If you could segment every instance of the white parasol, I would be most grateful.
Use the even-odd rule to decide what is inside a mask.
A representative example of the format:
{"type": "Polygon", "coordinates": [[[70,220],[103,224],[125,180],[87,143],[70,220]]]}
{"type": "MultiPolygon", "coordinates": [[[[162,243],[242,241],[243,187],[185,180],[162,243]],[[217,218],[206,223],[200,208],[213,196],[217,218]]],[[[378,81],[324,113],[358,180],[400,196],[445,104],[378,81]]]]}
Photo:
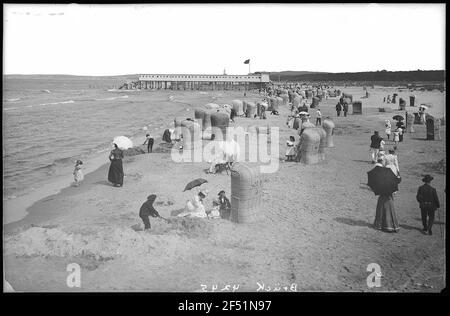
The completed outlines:
{"type": "Polygon", "coordinates": [[[309,115],[309,113],[304,111],[302,111],[298,113],[300,114],[298,115],[309,115]]]}
{"type": "Polygon", "coordinates": [[[120,149],[125,150],[133,147],[133,145],[132,141],[128,138],[124,136],[116,136],[118,137],[114,137],[113,141],[120,149]]]}

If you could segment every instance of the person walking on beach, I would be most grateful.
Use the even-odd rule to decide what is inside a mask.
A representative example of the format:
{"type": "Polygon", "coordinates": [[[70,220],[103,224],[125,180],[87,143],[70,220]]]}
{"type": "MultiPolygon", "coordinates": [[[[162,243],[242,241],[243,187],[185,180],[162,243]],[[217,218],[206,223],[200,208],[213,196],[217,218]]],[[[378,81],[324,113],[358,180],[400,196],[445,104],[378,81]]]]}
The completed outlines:
{"type": "Polygon", "coordinates": [[[118,148],[117,144],[114,143],[114,148],[110,153],[109,158],[111,162],[108,174],[108,181],[112,183],[116,187],[122,187],[123,185],[123,180],[124,176],[122,160],[124,156],[122,150],[118,148]]]}
{"type": "Polygon", "coordinates": [[[83,162],[81,160],[77,160],[75,166],[73,173],[74,177],[74,181],[75,181],[74,185],[77,187],[78,187],[80,182],[84,179],[84,177],[83,173],[81,169],[82,169],[83,162]]]}
{"type": "Polygon", "coordinates": [[[394,174],[398,177],[400,177],[399,166],[398,162],[398,158],[393,149],[389,149],[388,153],[389,154],[384,156],[384,166],[391,169],[394,174]]]}
{"type": "Polygon", "coordinates": [[[336,105],[336,110],[338,118],[339,117],[342,110],[342,106],[340,102],[339,101],[336,105]]]}
{"type": "Polygon", "coordinates": [[[348,107],[348,103],[346,102],[343,103],[343,108],[344,116],[347,117],[348,107]]]}
{"type": "Polygon", "coordinates": [[[146,135],[146,139],[144,143],[143,144],[143,145],[147,144],[147,148],[149,154],[150,153],[152,152],[152,148],[154,143],[154,139],[148,132],[146,135]]]}
{"type": "Polygon", "coordinates": [[[398,128],[393,132],[393,140],[395,144],[395,147],[399,141],[399,136],[400,134],[398,128]]]}
{"type": "Polygon", "coordinates": [[[432,235],[432,228],[434,221],[435,211],[438,210],[440,206],[439,201],[437,194],[436,189],[431,186],[430,183],[433,179],[433,177],[427,174],[422,180],[424,183],[424,185],[420,186],[417,193],[416,198],[419,204],[421,211],[421,216],[423,227],[423,232],[426,234],[432,235]]]}
{"type": "Polygon", "coordinates": [[[321,125],[322,115],[320,109],[318,108],[316,112],[316,126],[320,126],[321,125]]]}
{"type": "Polygon", "coordinates": [[[371,137],[370,151],[371,153],[371,161],[374,165],[376,163],[380,146],[381,139],[378,133],[378,131],[374,131],[374,133],[371,137]]]}
{"type": "Polygon", "coordinates": [[[156,194],[152,194],[147,197],[147,201],[144,202],[141,207],[139,212],[139,216],[142,220],[144,224],[144,229],[147,230],[151,228],[150,219],[149,221],[149,216],[156,217],[160,217],[159,213],[154,209],[153,204],[156,199],[156,194]]]}
{"type": "Polygon", "coordinates": [[[387,139],[390,140],[391,130],[391,124],[390,120],[386,120],[385,122],[385,126],[386,128],[385,132],[387,136],[387,139]]]}

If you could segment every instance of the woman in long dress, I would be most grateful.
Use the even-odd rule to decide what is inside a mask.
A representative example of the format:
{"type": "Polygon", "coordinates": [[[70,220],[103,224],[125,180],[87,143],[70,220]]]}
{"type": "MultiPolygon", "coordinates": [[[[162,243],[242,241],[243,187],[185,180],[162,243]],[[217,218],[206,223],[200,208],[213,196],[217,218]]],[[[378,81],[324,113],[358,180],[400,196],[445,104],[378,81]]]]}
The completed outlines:
{"type": "Polygon", "coordinates": [[[114,147],[115,147],[110,153],[109,158],[111,162],[108,174],[108,181],[110,181],[115,186],[121,187],[123,184],[123,180],[124,176],[122,160],[124,156],[123,151],[119,149],[117,145],[114,142],[114,147]]]}
{"type": "Polygon", "coordinates": [[[390,195],[380,195],[378,199],[376,210],[376,215],[374,223],[374,228],[389,232],[396,232],[399,230],[399,226],[395,211],[393,195],[389,194],[390,195]]]}

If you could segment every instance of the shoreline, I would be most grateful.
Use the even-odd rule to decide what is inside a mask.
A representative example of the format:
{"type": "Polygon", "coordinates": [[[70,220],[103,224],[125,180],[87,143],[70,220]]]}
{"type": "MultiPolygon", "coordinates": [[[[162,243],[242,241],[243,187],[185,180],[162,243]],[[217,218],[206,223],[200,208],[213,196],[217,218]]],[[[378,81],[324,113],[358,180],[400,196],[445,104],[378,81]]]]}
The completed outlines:
{"type": "MultiPolygon", "coordinates": [[[[73,187],[73,175],[70,174],[49,179],[43,185],[36,189],[19,196],[15,198],[3,200],[3,227],[23,220],[30,215],[29,209],[31,209],[34,204],[51,197],[57,195],[66,189],[73,187]]],[[[107,156],[108,151],[106,151],[92,156],[92,157],[84,162],[86,169],[83,170],[85,179],[81,183],[79,188],[83,185],[88,175],[94,173],[108,165],[109,163],[107,156]]],[[[136,140],[146,137],[143,137],[136,136],[131,139],[133,143],[134,147],[142,147],[142,142],[136,140]]],[[[158,148],[157,141],[160,137],[155,137],[155,144],[153,148],[154,149],[158,148]]],[[[152,132],[155,136],[160,131],[156,128],[156,132],[152,132]]]]}

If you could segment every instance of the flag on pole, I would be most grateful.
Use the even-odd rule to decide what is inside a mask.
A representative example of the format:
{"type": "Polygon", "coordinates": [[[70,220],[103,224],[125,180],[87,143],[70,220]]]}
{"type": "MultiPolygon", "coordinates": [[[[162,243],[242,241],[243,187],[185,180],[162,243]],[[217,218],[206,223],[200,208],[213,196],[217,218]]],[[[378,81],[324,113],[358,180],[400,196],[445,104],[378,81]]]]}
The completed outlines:
{"type": "Polygon", "coordinates": [[[244,64],[249,64],[250,63],[250,59],[248,59],[244,61],[244,64]]]}

